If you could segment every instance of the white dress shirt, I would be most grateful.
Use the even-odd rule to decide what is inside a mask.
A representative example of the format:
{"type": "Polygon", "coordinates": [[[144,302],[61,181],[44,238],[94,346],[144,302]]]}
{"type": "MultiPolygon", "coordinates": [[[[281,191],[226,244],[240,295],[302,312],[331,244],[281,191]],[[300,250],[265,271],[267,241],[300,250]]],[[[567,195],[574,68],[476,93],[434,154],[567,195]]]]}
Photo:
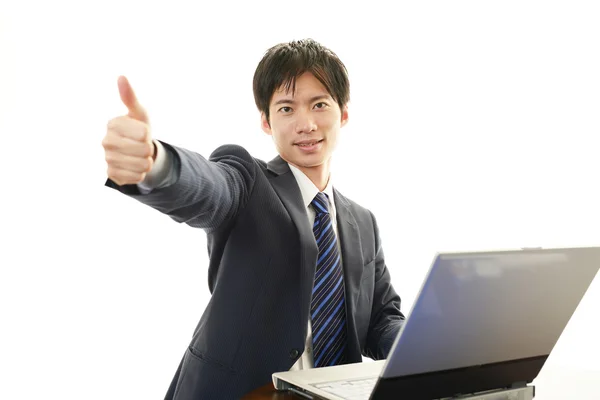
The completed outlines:
{"type": "MultiPolygon", "coordinates": [[[[157,155],[152,169],[138,186],[141,193],[146,194],[157,188],[166,187],[176,182],[176,177],[172,167],[172,161],[170,153],[166,151],[161,143],[155,140],[154,143],[157,148],[157,155]]],[[[310,204],[319,191],[312,181],[301,171],[296,167],[288,163],[289,166],[298,184],[307,213],[309,226],[311,231],[316,216],[316,212],[310,204]]],[[[314,364],[312,350],[312,333],[310,319],[309,317],[307,336],[305,346],[305,350],[302,355],[292,367],[291,370],[299,370],[313,368],[314,364]]],[[[327,185],[323,192],[328,196],[330,205],[329,210],[332,223],[336,237],[339,237],[337,229],[336,212],[331,175],[330,176],[327,185]]]]}

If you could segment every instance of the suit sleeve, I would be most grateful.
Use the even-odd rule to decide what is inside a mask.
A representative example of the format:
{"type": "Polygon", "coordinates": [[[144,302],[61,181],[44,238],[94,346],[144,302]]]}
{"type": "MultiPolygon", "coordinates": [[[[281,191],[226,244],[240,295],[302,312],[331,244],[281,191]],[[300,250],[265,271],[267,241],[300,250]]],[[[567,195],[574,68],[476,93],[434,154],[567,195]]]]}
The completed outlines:
{"type": "Polygon", "coordinates": [[[141,193],[137,185],[126,185],[120,186],[108,179],[105,184],[167,215],[177,222],[211,231],[215,230],[232,220],[245,205],[254,186],[258,167],[255,161],[245,149],[239,146],[231,145],[221,146],[212,153],[209,159],[191,151],[161,142],[173,158],[172,167],[176,177],[173,183],[165,187],[158,188],[146,193],[141,193]]]}
{"type": "Polygon", "coordinates": [[[392,286],[391,281],[390,274],[386,266],[380,240],[379,233],[376,221],[373,215],[371,214],[373,221],[376,246],[375,283],[371,316],[364,353],[364,355],[373,359],[378,360],[387,358],[396,337],[405,319],[400,309],[401,299],[392,286]]]}

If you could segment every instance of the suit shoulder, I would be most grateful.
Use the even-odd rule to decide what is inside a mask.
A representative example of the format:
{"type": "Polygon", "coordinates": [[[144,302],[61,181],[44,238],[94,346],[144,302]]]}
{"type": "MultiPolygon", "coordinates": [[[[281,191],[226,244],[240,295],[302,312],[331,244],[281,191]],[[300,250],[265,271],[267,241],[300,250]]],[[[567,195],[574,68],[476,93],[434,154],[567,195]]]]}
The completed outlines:
{"type": "Polygon", "coordinates": [[[213,151],[209,157],[210,161],[217,161],[215,162],[237,159],[246,163],[253,163],[257,164],[262,169],[266,169],[267,165],[265,161],[259,159],[252,156],[247,149],[240,145],[234,144],[225,144],[218,147],[213,151]]]}
{"type": "Polygon", "coordinates": [[[224,158],[237,157],[246,160],[255,160],[248,151],[243,146],[234,144],[225,144],[221,145],[214,150],[209,157],[211,161],[217,161],[224,158]]]}

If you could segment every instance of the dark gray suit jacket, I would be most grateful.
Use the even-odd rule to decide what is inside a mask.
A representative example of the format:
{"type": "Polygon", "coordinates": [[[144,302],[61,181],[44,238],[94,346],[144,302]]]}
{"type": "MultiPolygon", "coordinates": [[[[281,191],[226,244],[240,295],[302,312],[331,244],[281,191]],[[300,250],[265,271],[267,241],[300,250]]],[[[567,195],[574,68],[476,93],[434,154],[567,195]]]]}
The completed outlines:
{"type": "MultiPolygon", "coordinates": [[[[135,185],[118,186],[109,179],[106,184],[177,220],[206,230],[210,258],[208,280],[212,297],[199,322],[166,395],[166,399],[183,400],[238,398],[256,388],[270,382],[272,373],[290,369],[304,351],[317,251],[317,247],[298,185],[287,163],[278,156],[269,163],[253,158],[243,147],[228,145],[216,149],[208,160],[193,152],[162,143],[174,156],[177,179],[176,184],[142,195],[135,185]]],[[[334,189],[335,200],[344,272],[348,337],[346,361],[350,363],[362,361],[361,354],[378,360],[386,357],[404,319],[400,309],[400,299],[390,283],[390,276],[385,264],[376,222],[371,212],[348,199],[334,189]]]]}

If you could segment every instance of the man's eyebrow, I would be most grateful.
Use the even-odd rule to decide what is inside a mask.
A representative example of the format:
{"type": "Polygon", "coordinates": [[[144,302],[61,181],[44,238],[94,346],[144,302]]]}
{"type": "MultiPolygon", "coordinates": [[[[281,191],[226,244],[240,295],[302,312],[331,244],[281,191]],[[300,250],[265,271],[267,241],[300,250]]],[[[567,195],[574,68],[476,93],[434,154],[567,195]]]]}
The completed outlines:
{"type": "MultiPolygon", "coordinates": [[[[284,98],[277,101],[273,104],[274,106],[282,104],[295,104],[296,102],[295,100],[288,98],[284,98]]],[[[330,99],[330,95],[322,94],[324,95],[319,95],[311,97],[309,100],[310,103],[314,102],[318,100],[323,100],[330,99]]]]}

